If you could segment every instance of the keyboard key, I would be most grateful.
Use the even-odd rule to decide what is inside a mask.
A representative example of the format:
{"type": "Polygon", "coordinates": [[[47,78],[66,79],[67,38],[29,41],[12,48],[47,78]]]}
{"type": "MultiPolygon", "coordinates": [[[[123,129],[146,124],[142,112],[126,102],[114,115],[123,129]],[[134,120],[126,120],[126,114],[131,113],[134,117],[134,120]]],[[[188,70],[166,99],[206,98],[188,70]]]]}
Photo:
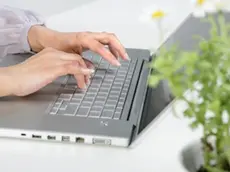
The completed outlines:
{"type": "Polygon", "coordinates": [[[98,79],[94,78],[91,82],[91,84],[101,84],[102,83],[102,79],[98,79]]]}
{"type": "Polygon", "coordinates": [[[103,92],[109,92],[110,88],[100,88],[100,90],[98,91],[103,92]]]}
{"type": "Polygon", "coordinates": [[[120,94],[120,92],[116,91],[112,91],[109,93],[111,96],[115,96],[120,94]]]}
{"type": "Polygon", "coordinates": [[[108,99],[108,101],[118,101],[119,97],[120,96],[110,96],[108,99]]]}
{"type": "Polygon", "coordinates": [[[105,110],[109,110],[114,111],[116,106],[114,105],[112,105],[106,104],[104,107],[105,110]]]}
{"type": "Polygon", "coordinates": [[[78,107],[78,105],[76,104],[69,104],[64,112],[65,112],[66,115],[70,115],[74,116],[76,114],[78,107]]]}
{"type": "Polygon", "coordinates": [[[113,87],[117,87],[121,88],[123,85],[123,83],[121,83],[115,84],[114,82],[113,87]]]}
{"type": "Polygon", "coordinates": [[[118,120],[120,119],[121,115],[121,113],[119,112],[115,112],[114,117],[113,115],[113,119],[118,120]]]}
{"type": "Polygon", "coordinates": [[[106,72],[106,70],[97,70],[95,74],[95,76],[103,76],[103,78],[106,72]]]}
{"type": "Polygon", "coordinates": [[[106,83],[102,83],[101,87],[102,86],[103,87],[110,88],[112,85],[112,83],[108,84],[106,83]]]}
{"type": "Polygon", "coordinates": [[[101,114],[101,113],[96,111],[92,111],[89,113],[89,117],[94,118],[99,118],[101,114]]]}
{"type": "Polygon", "coordinates": [[[93,98],[95,98],[97,94],[95,91],[94,93],[88,92],[86,95],[86,97],[93,98]]]}
{"type": "Polygon", "coordinates": [[[69,102],[65,101],[61,104],[60,109],[61,110],[66,110],[67,106],[68,106],[69,102]]]}
{"type": "Polygon", "coordinates": [[[82,116],[86,117],[88,115],[90,107],[89,109],[89,107],[85,107],[81,106],[78,110],[77,112],[77,116],[82,116]]]}
{"type": "Polygon", "coordinates": [[[111,91],[119,92],[120,94],[121,88],[122,87],[119,87],[113,86],[111,89],[111,91]]]}
{"type": "Polygon", "coordinates": [[[102,106],[93,106],[90,111],[94,111],[101,112],[103,108],[102,106]]]}
{"type": "Polygon", "coordinates": [[[113,101],[109,100],[106,102],[106,104],[111,105],[116,105],[117,103],[117,101],[115,101],[111,100],[113,101]]]}
{"type": "Polygon", "coordinates": [[[105,103],[104,101],[100,101],[98,100],[94,102],[95,107],[96,106],[103,107],[105,103]]]}
{"type": "Polygon", "coordinates": [[[84,94],[75,93],[72,97],[73,98],[78,99],[82,99],[84,96],[84,94]]]}
{"type": "Polygon", "coordinates": [[[120,96],[121,98],[125,98],[127,94],[126,93],[122,93],[120,96]]]}
{"type": "Polygon", "coordinates": [[[106,101],[106,97],[98,96],[96,98],[97,101],[105,102],[106,101]]]}
{"type": "Polygon", "coordinates": [[[116,112],[122,113],[120,112],[122,112],[122,108],[118,107],[116,108],[116,112]]]}
{"type": "Polygon", "coordinates": [[[54,103],[57,104],[55,105],[62,104],[63,100],[61,99],[57,99],[58,100],[54,103]]]}
{"type": "Polygon", "coordinates": [[[117,106],[118,108],[122,108],[124,106],[124,102],[118,102],[117,106]]]}
{"type": "Polygon", "coordinates": [[[59,109],[63,101],[62,99],[62,101],[58,101],[54,104],[53,108],[55,108],[59,109]]]}
{"type": "Polygon", "coordinates": [[[102,84],[91,83],[91,87],[94,88],[95,88],[99,89],[101,85],[102,84]]]}
{"type": "Polygon", "coordinates": [[[111,119],[113,116],[114,111],[113,113],[113,111],[105,110],[102,112],[101,118],[106,118],[111,119]]]}
{"type": "Polygon", "coordinates": [[[51,115],[56,115],[58,111],[58,108],[52,108],[52,110],[50,112],[51,115]]]}
{"type": "Polygon", "coordinates": [[[113,81],[115,77],[114,75],[106,75],[104,80],[111,81],[113,81]]]}
{"type": "Polygon", "coordinates": [[[95,93],[100,89],[98,88],[94,88],[90,87],[88,90],[88,93],[95,93]]]}
{"type": "Polygon", "coordinates": [[[99,92],[97,96],[100,97],[107,97],[108,95],[108,93],[106,92],[99,92]]]}
{"type": "Polygon", "coordinates": [[[113,69],[114,70],[118,69],[118,67],[111,65],[110,65],[109,69],[113,69]]]}
{"type": "Polygon", "coordinates": [[[90,107],[92,104],[92,102],[83,102],[82,101],[81,106],[87,107],[90,107]]]}
{"type": "Polygon", "coordinates": [[[84,97],[83,101],[92,102],[94,101],[94,98],[90,97],[84,97]]]}
{"type": "Polygon", "coordinates": [[[74,92],[76,88],[76,84],[74,85],[67,85],[63,88],[66,90],[72,90],[74,92]]]}
{"type": "Polygon", "coordinates": [[[80,105],[80,104],[82,100],[80,99],[71,98],[73,99],[69,102],[71,103],[80,105]]]}
{"type": "Polygon", "coordinates": [[[99,66],[100,69],[108,69],[109,65],[108,63],[101,63],[99,66]]]}
{"type": "Polygon", "coordinates": [[[59,99],[65,100],[66,101],[70,101],[73,95],[71,94],[61,94],[59,97],[59,99]]]}

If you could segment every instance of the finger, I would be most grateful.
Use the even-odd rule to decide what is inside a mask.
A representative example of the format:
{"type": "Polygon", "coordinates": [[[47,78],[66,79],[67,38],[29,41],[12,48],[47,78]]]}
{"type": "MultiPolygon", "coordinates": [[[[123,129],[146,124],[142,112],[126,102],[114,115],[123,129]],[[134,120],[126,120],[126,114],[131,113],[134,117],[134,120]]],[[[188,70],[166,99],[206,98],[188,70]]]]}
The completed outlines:
{"type": "Polygon", "coordinates": [[[109,46],[109,49],[114,56],[118,59],[119,59],[119,54],[113,47],[109,46]]]}
{"type": "Polygon", "coordinates": [[[86,80],[84,75],[79,74],[75,74],[74,77],[76,78],[77,82],[77,86],[81,89],[86,89],[86,80]]]}
{"type": "Polygon", "coordinates": [[[83,59],[87,67],[87,68],[91,69],[95,69],[95,66],[92,61],[91,61],[87,59],[83,59]]]}
{"type": "Polygon", "coordinates": [[[61,52],[62,53],[58,53],[58,55],[61,60],[70,61],[79,61],[80,64],[83,64],[84,62],[83,58],[78,54],[73,53],[69,53],[61,52]]]}
{"type": "Polygon", "coordinates": [[[111,33],[107,33],[103,32],[105,33],[93,33],[93,37],[100,42],[105,45],[109,45],[109,47],[113,48],[111,49],[115,49],[124,60],[130,60],[128,54],[127,54],[125,49],[121,43],[116,36],[117,35],[115,35],[111,33]]]}
{"type": "Polygon", "coordinates": [[[58,66],[55,66],[54,69],[55,69],[54,72],[59,76],[70,74],[77,75],[88,75],[88,76],[92,75],[95,71],[93,69],[89,69],[81,67],[81,66],[78,61],[73,61],[69,63],[68,63],[63,62],[63,64],[58,66]]]}
{"type": "MultiPolygon", "coordinates": [[[[95,70],[95,66],[90,60],[84,59],[86,65],[88,69],[92,69],[95,70]]],[[[87,86],[88,84],[89,86],[91,79],[92,75],[88,76],[87,75],[85,79],[86,79],[87,86]]]]}
{"type": "Polygon", "coordinates": [[[114,65],[119,66],[121,65],[114,55],[108,50],[98,41],[92,38],[88,38],[90,37],[84,39],[86,40],[83,41],[83,45],[84,47],[88,47],[91,50],[97,53],[107,60],[109,62],[114,65]]]}
{"type": "MultiPolygon", "coordinates": [[[[87,66],[85,62],[81,56],[77,54],[68,54],[66,53],[62,55],[61,58],[62,60],[67,61],[73,60],[78,61],[79,65],[79,67],[87,69],[87,66]]],[[[85,76],[81,74],[77,73],[78,74],[74,74],[75,78],[76,78],[78,87],[81,88],[86,88],[86,83],[88,86],[89,82],[89,76],[91,75],[87,75],[85,76]]]]}

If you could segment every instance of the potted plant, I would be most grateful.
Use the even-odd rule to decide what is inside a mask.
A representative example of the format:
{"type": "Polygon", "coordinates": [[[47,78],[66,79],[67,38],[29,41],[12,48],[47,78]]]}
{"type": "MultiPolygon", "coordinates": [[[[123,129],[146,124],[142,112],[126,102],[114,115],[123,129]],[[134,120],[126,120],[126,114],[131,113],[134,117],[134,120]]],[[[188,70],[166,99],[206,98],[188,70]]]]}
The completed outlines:
{"type": "MultiPolygon", "coordinates": [[[[183,151],[184,165],[188,171],[195,172],[225,172],[230,171],[230,84],[230,24],[225,19],[225,14],[230,6],[230,0],[196,0],[195,5],[194,17],[199,17],[199,20],[210,23],[210,35],[208,39],[200,38],[194,38],[199,40],[199,45],[194,49],[190,51],[184,51],[176,46],[168,48],[163,46],[158,49],[150,65],[152,72],[149,78],[149,86],[156,87],[161,80],[166,80],[171,92],[175,99],[185,102],[187,107],[183,113],[185,117],[189,118],[191,122],[191,128],[195,129],[201,126],[203,133],[202,138],[195,144],[190,145],[183,151]]],[[[165,12],[159,11],[152,13],[152,17],[158,18],[157,23],[161,24],[160,19],[165,12]]]]}

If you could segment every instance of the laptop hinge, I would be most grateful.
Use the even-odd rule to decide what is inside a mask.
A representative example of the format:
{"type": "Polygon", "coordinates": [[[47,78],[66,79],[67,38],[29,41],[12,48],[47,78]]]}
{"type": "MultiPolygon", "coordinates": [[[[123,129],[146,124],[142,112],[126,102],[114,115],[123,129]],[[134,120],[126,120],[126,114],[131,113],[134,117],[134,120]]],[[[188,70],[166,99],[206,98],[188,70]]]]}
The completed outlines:
{"type": "Polygon", "coordinates": [[[132,102],[132,106],[130,111],[129,118],[128,120],[136,126],[140,121],[140,120],[142,113],[145,101],[146,94],[148,86],[148,77],[150,73],[151,69],[148,67],[148,63],[150,63],[146,61],[142,61],[142,66],[141,71],[139,75],[139,80],[137,84],[134,97],[132,102]]]}

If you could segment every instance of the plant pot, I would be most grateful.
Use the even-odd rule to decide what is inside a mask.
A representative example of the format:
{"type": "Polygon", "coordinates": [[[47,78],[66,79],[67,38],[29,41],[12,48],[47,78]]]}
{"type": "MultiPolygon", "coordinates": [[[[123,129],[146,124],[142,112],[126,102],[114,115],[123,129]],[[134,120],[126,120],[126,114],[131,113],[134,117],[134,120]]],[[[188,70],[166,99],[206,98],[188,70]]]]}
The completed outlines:
{"type": "Polygon", "coordinates": [[[193,142],[185,147],[182,151],[181,154],[181,162],[184,168],[189,172],[198,172],[198,171],[204,163],[202,150],[202,146],[200,141],[193,142]]]}

